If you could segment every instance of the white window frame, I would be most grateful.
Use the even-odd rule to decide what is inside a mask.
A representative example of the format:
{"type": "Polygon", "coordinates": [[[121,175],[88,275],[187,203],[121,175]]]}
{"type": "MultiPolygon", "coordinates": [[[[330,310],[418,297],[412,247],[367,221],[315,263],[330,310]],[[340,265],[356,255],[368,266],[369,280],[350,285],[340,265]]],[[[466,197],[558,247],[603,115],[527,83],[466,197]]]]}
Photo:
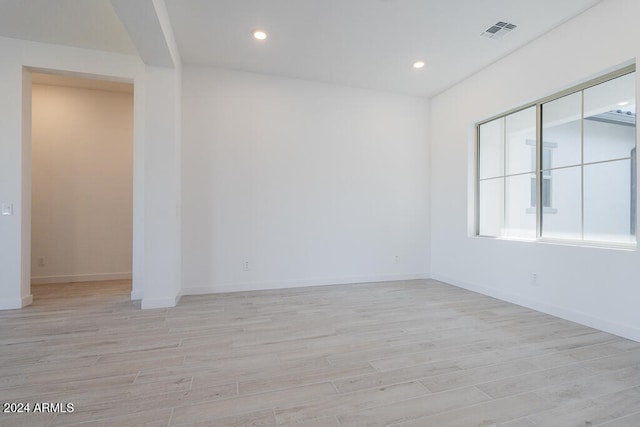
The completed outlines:
{"type": "MultiPolygon", "coordinates": [[[[516,238],[501,236],[488,236],[480,234],[480,127],[485,124],[535,106],[536,110],[536,131],[535,148],[536,156],[535,160],[536,166],[534,173],[536,177],[536,206],[527,211],[536,215],[536,239],[523,239],[529,241],[533,240],[538,242],[582,246],[608,247],[626,249],[637,249],[638,241],[637,228],[637,189],[636,182],[632,182],[632,191],[636,190],[636,194],[631,194],[631,208],[636,216],[635,223],[631,227],[635,237],[634,243],[591,241],[580,239],[561,239],[542,236],[542,225],[543,213],[555,213],[553,207],[549,208],[537,209],[542,205],[541,176],[546,172],[542,166],[542,150],[546,148],[546,144],[541,144],[542,126],[542,105],[571,94],[582,91],[636,71],[636,65],[632,64],[618,70],[522,106],[510,110],[482,121],[475,124],[475,174],[474,220],[476,237],[511,240],[524,240],[520,238],[516,238]]],[[[635,166],[634,170],[637,171],[637,157],[632,156],[631,160],[635,166]]],[[[637,150],[637,130],[636,132],[635,150],[637,150]]]]}

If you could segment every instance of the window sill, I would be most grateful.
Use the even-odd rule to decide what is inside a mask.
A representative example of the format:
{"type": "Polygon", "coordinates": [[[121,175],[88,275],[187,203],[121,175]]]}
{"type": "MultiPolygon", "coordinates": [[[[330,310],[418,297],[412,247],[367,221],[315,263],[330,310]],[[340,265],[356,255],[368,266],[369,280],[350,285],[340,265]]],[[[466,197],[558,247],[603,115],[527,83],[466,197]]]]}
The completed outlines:
{"type": "Polygon", "coordinates": [[[583,247],[603,249],[623,250],[630,251],[637,251],[637,242],[608,242],[600,241],[578,240],[569,240],[549,238],[540,238],[535,241],[544,244],[561,245],[568,246],[583,247]]]}
{"type": "Polygon", "coordinates": [[[494,236],[489,236],[475,235],[474,238],[496,240],[512,242],[530,243],[548,245],[555,245],[579,247],[589,248],[604,249],[631,251],[637,251],[638,247],[637,242],[631,242],[627,243],[623,242],[608,242],[579,240],[569,240],[549,238],[532,238],[516,237],[494,236]]]}

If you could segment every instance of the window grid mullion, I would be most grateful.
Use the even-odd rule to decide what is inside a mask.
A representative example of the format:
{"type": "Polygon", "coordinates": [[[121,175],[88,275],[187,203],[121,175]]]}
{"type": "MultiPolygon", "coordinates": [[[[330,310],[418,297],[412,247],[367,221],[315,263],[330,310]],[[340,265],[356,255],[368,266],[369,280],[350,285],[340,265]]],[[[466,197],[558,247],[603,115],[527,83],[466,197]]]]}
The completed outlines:
{"type": "Polygon", "coordinates": [[[480,236],[480,185],[481,181],[480,176],[480,125],[477,125],[475,134],[476,140],[476,145],[475,143],[476,151],[476,159],[475,163],[476,171],[476,180],[474,204],[475,214],[475,223],[474,227],[476,236],[480,236]]]}
{"type": "Polygon", "coordinates": [[[508,116],[505,116],[503,120],[503,216],[502,220],[503,230],[508,230],[507,223],[507,154],[507,124],[506,126],[508,116]]]}
{"type": "Polygon", "coordinates": [[[585,195],[584,186],[584,112],[585,114],[584,105],[584,89],[581,92],[581,160],[580,164],[581,172],[581,240],[585,241],[584,240],[584,193],[585,195]]]}
{"type": "Polygon", "coordinates": [[[543,146],[542,113],[542,104],[538,103],[536,106],[536,182],[536,201],[537,199],[536,208],[536,237],[537,239],[541,238],[542,234],[543,211],[544,211],[542,203],[542,182],[543,178],[542,173],[542,164],[543,146]]]}

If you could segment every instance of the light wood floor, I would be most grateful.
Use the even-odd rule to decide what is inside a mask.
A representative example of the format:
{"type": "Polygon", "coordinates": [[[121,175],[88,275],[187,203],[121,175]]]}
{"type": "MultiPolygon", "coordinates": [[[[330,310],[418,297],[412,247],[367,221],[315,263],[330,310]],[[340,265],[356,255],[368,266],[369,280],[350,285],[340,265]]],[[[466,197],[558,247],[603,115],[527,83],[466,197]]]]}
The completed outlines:
{"type": "Polygon", "coordinates": [[[127,425],[312,426],[523,426],[640,426],[640,344],[579,325],[430,280],[350,285],[184,297],[175,309],[143,310],[129,300],[130,285],[126,282],[33,286],[35,304],[22,310],[0,312],[0,402],[55,402],[75,404],[73,414],[0,414],[0,426],[127,425]]]}

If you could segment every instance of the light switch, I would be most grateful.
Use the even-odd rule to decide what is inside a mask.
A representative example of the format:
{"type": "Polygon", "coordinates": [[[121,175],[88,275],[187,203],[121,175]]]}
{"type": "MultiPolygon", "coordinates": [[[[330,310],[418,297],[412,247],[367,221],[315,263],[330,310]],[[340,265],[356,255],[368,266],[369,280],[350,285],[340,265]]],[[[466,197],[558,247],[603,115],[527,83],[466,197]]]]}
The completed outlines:
{"type": "Polygon", "coordinates": [[[1,211],[3,216],[8,216],[13,215],[13,204],[9,203],[7,204],[2,204],[1,211]]]}

